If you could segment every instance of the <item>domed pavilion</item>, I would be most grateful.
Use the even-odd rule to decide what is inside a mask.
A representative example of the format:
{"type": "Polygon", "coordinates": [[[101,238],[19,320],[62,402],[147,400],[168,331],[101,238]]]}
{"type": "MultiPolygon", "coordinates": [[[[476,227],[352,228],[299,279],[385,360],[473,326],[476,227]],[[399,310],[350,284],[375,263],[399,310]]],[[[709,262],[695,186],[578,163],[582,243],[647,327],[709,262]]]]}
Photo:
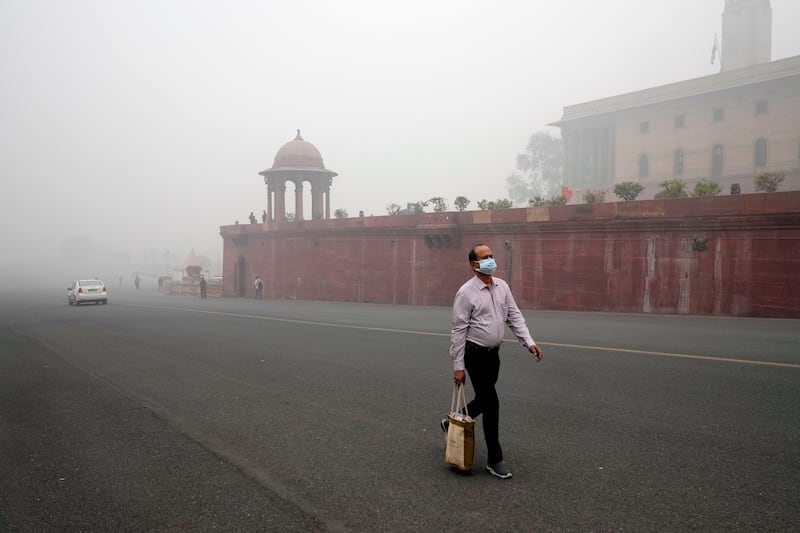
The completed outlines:
{"type": "Polygon", "coordinates": [[[295,220],[303,220],[303,184],[308,181],[311,186],[311,219],[330,219],[330,186],[337,173],[325,168],[321,154],[313,144],[302,139],[299,128],[295,139],[284,144],[276,154],[272,168],[260,172],[267,187],[267,220],[284,220],[286,216],[286,206],[285,201],[286,183],[290,181],[295,184],[295,220]]]}

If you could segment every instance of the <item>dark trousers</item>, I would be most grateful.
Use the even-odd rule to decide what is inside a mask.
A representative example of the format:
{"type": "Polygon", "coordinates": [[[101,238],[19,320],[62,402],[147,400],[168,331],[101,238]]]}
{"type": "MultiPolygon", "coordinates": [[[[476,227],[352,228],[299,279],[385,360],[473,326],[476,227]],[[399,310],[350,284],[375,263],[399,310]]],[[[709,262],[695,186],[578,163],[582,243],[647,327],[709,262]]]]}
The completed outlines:
{"type": "Polygon", "coordinates": [[[495,387],[498,378],[500,365],[499,352],[499,346],[494,348],[487,348],[467,341],[465,348],[465,367],[475,392],[475,397],[467,406],[469,415],[473,418],[483,414],[483,427],[488,456],[487,460],[489,464],[495,464],[503,459],[502,449],[499,442],[499,401],[495,387]]]}

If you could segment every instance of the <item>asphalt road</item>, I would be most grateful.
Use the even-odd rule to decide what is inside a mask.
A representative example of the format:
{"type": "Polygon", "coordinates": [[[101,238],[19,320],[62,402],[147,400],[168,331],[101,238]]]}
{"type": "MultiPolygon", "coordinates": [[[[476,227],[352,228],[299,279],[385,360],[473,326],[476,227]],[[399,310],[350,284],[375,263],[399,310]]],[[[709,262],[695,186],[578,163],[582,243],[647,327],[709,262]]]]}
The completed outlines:
{"type": "Polygon", "coordinates": [[[67,306],[64,290],[0,294],[0,530],[5,531],[539,531],[797,531],[800,524],[800,321],[577,313],[525,312],[534,335],[546,352],[540,364],[513,341],[501,349],[501,439],[513,479],[497,480],[484,471],[485,449],[478,422],[475,470],[463,475],[444,465],[444,437],[437,425],[449,406],[452,378],[448,352],[449,308],[169,297],[151,291],[113,290],[108,305],[67,306]]]}

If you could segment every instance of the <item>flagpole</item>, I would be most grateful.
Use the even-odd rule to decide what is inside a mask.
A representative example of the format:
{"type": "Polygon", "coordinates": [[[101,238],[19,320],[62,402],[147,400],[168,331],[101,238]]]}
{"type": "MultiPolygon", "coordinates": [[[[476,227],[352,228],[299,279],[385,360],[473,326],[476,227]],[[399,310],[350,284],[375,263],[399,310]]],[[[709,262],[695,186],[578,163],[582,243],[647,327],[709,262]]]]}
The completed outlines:
{"type": "Polygon", "coordinates": [[[719,53],[719,48],[718,35],[719,34],[715,33],[713,47],[712,45],[711,58],[711,64],[714,65],[715,63],[716,58],[719,53]]]}

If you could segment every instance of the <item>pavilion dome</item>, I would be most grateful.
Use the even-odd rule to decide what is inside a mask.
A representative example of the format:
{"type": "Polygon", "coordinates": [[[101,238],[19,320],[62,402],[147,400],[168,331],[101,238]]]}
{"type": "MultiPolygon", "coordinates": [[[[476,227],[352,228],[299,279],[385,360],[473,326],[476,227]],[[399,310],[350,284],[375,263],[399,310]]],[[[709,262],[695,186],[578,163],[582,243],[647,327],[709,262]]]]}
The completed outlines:
{"type": "Polygon", "coordinates": [[[211,264],[210,260],[206,257],[201,255],[197,255],[193,247],[187,255],[183,260],[181,264],[181,268],[182,270],[189,266],[200,266],[204,268],[208,268],[211,264]]]}
{"type": "Polygon", "coordinates": [[[275,157],[272,170],[291,169],[325,170],[323,160],[321,155],[317,148],[312,144],[302,139],[298,128],[296,138],[283,145],[278,151],[275,157]]]}

